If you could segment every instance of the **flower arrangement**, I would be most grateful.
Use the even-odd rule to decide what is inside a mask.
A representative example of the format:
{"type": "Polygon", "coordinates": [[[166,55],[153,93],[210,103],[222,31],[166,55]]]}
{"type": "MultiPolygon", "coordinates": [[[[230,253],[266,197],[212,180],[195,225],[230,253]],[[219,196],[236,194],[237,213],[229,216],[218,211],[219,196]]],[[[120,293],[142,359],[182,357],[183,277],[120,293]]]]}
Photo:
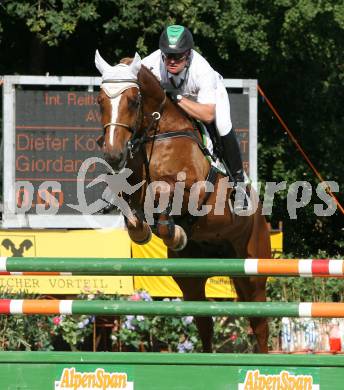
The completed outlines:
{"type": "Polygon", "coordinates": [[[90,336],[93,332],[93,324],[95,320],[94,316],[81,315],[77,316],[70,316],[60,315],[50,319],[52,327],[52,335],[56,337],[61,336],[63,340],[67,343],[72,351],[76,351],[80,350],[82,346],[85,341],[86,337],[90,336]]]}
{"type": "MultiPolygon", "coordinates": [[[[35,315],[37,316],[0,316],[0,350],[70,350],[74,351],[83,350],[94,350],[96,326],[94,316],[82,315],[64,316],[66,315],[50,316],[35,315]]],[[[111,328],[109,340],[113,350],[122,351],[160,351],[186,353],[203,351],[193,316],[177,317],[128,315],[115,317],[109,320],[111,328]]],[[[214,350],[218,352],[242,352],[253,349],[253,340],[250,329],[245,319],[232,319],[215,317],[214,322],[214,350]]],[[[104,295],[100,293],[83,295],[78,298],[93,300],[93,299],[145,301],[152,301],[151,296],[145,291],[138,291],[129,297],[104,295]]],[[[164,301],[180,301],[180,298],[172,299],[166,297],[164,301]]],[[[25,295],[17,295],[18,299],[25,295]]]]}
{"type": "MultiPolygon", "coordinates": [[[[111,337],[113,342],[118,350],[126,350],[182,352],[192,352],[201,349],[196,327],[191,316],[178,318],[176,317],[168,317],[156,316],[152,317],[127,315],[121,318],[119,326],[115,327],[111,337]]],[[[137,301],[152,301],[151,296],[145,291],[139,291],[127,299],[137,301]]],[[[178,297],[177,299],[171,299],[171,301],[180,301],[178,297]]],[[[168,297],[163,301],[170,301],[168,297]]]]}

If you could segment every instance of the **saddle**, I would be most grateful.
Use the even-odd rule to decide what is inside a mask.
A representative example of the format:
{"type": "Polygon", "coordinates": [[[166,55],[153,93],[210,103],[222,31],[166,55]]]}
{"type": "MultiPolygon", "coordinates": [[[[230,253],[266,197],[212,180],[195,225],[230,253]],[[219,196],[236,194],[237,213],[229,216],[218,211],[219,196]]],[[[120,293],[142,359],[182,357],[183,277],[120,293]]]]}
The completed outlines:
{"type": "Polygon", "coordinates": [[[212,166],[218,170],[222,174],[231,177],[230,172],[224,161],[223,156],[223,150],[219,136],[214,122],[207,124],[197,120],[193,120],[194,125],[196,129],[197,129],[201,136],[204,147],[208,150],[210,156],[206,156],[209,160],[212,166]]]}

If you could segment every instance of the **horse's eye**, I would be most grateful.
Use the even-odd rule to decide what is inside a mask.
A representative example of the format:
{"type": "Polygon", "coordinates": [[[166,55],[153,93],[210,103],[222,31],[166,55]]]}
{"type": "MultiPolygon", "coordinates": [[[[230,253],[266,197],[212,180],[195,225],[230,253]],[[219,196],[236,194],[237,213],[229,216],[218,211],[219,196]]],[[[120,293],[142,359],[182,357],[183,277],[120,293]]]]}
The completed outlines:
{"type": "Polygon", "coordinates": [[[131,109],[137,109],[137,108],[139,104],[139,100],[136,98],[128,98],[128,108],[131,109]]]}

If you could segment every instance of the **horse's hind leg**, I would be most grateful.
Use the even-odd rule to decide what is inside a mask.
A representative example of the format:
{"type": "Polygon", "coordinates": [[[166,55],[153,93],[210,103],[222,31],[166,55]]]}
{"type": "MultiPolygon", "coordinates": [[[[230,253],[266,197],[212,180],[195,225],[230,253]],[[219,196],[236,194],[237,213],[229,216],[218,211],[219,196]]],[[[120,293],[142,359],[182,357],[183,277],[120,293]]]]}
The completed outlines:
{"type": "MultiPolygon", "coordinates": [[[[236,278],[232,278],[240,301],[253,302],[266,302],[266,291],[265,287],[266,283],[266,278],[262,277],[240,277],[236,278]]],[[[268,323],[267,318],[253,317],[249,319],[254,335],[256,335],[258,347],[258,352],[263,353],[268,353],[268,338],[269,334],[268,329],[268,323]]]]}
{"type": "MultiPolygon", "coordinates": [[[[174,279],[182,291],[183,295],[185,301],[203,301],[206,299],[205,292],[205,285],[208,278],[182,278],[174,277],[174,279]]],[[[202,344],[203,352],[212,352],[213,323],[213,322],[211,317],[194,317],[195,321],[199,334],[202,344]]]]}

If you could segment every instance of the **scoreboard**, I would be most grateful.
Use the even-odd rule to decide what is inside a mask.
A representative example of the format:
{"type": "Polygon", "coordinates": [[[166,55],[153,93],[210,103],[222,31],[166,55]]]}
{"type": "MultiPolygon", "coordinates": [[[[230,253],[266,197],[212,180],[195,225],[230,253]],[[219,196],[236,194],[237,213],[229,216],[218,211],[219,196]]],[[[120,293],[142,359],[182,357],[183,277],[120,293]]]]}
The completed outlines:
{"type": "MultiPolygon", "coordinates": [[[[97,92],[51,90],[47,91],[16,90],[15,133],[15,179],[17,183],[28,181],[34,186],[33,199],[28,195],[28,189],[17,185],[16,196],[18,206],[27,208],[30,202],[28,213],[35,213],[35,205],[45,203],[41,194],[45,193],[45,198],[56,199],[58,203],[57,214],[73,214],[76,212],[66,204],[76,204],[76,190],[77,176],[83,162],[86,158],[96,156],[101,157],[102,154],[96,140],[102,133],[99,109],[96,102],[97,92]],[[55,187],[51,186],[50,190],[41,185],[47,181],[56,182],[55,187]]],[[[93,164],[86,172],[85,183],[89,183],[101,173],[99,165],[93,164]]],[[[86,192],[87,202],[93,201],[98,197],[100,188],[96,186],[86,192]]]]}

